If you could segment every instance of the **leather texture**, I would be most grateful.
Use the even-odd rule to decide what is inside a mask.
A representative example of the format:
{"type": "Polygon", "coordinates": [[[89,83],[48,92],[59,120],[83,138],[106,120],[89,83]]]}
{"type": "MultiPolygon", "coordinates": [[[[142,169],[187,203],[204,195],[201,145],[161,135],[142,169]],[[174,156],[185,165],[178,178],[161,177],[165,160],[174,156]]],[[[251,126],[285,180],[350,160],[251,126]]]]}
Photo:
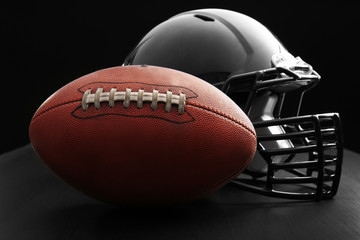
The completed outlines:
{"type": "Polygon", "coordinates": [[[112,203],[141,204],[164,204],[186,202],[197,199],[217,190],[236,176],[248,165],[256,150],[256,138],[255,131],[249,119],[237,105],[222,92],[203,80],[182,72],[166,68],[144,65],[115,67],[102,70],[81,77],[59,89],[43,103],[34,115],[29,128],[31,143],[39,156],[59,178],[81,191],[97,199],[112,203]],[[135,102],[131,102],[129,107],[125,108],[121,102],[115,102],[115,107],[110,107],[108,103],[102,102],[98,110],[91,103],[85,111],[81,107],[83,93],[90,88],[93,94],[99,88],[103,88],[104,93],[113,88],[123,92],[127,87],[134,91],[143,90],[150,93],[155,89],[162,93],[170,91],[174,94],[184,93],[186,97],[185,113],[181,114],[177,111],[177,106],[173,105],[170,112],[165,112],[165,103],[159,103],[157,109],[153,110],[150,102],[145,102],[140,110],[135,102]]]}

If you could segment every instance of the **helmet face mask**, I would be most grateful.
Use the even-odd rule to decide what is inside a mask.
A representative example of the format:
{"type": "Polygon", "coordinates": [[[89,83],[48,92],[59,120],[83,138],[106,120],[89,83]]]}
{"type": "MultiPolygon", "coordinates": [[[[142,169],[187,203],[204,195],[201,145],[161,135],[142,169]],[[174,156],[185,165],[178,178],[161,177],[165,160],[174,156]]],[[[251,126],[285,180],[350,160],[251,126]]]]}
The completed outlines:
{"type": "Polygon", "coordinates": [[[340,179],[342,159],[342,138],[340,120],[338,114],[321,114],[263,121],[253,122],[258,135],[258,153],[261,157],[255,155],[254,162],[266,161],[266,169],[254,169],[249,168],[242,174],[238,178],[233,180],[235,184],[256,192],[271,196],[298,199],[312,199],[319,200],[331,198],[336,194],[340,179]],[[271,134],[265,130],[276,126],[284,131],[281,133],[271,134]],[[246,175],[250,176],[258,185],[251,184],[243,177],[246,175]],[[291,188],[298,187],[296,191],[291,188]]]}
{"type": "Polygon", "coordinates": [[[336,194],[340,180],[343,150],[341,125],[339,115],[334,113],[300,116],[300,109],[303,96],[319,82],[320,76],[312,67],[300,58],[292,56],[271,32],[257,21],[245,15],[231,11],[219,9],[202,9],[179,14],[160,24],[148,33],[126,59],[124,65],[148,64],[172,68],[192,74],[207,81],[220,89],[236,102],[250,118],[257,132],[258,150],[254,158],[245,171],[232,181],[236,186],[258,193],[269,196],[293,199],[310,199],[319,200],[331,198],[336,194]],[[296,97],[296,101],[286,102],[290,98],[296,97]],[[284,106],[289,106],[291,111],[284,110],[284,106]]]}

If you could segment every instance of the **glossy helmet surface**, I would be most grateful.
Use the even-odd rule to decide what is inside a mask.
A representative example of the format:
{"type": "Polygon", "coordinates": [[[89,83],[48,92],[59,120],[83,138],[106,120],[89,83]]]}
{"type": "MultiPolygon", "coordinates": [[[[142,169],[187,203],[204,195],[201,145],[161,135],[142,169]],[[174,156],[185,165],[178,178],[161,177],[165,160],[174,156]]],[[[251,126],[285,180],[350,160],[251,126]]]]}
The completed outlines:
{"type": "Polygon", "coordinates": [[[146,35],[124,61],[124,65],[148,64],[167,67],[183,71],[199,77],[220,88],[240,106],[253,122],[258,136],[258,152],[245,171],[231,182],[238,186],[251,191],[269,196],[293,199],[310,199],[319,200],[331,198],[336,194],[340,180],[343,150],[341,125],[338,113],[332,113],[300,116],[300,106],[304,93],[316,85],[321,77],[311,66],[298,57],[292,56],[273,34],[259,22],[243,14],[223,9],[203,9],[180,13],[155,27],[146,35]],[[286,105],[295,112],[292,114],[283,110],[286,105]]]}

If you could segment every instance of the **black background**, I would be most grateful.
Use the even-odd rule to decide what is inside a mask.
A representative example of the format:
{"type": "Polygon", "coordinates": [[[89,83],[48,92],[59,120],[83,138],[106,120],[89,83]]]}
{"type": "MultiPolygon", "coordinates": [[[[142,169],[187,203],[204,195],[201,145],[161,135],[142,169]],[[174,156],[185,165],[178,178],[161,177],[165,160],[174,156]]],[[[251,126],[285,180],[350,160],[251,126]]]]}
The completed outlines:
{"type": "Polygon", "coordinates": [[[253,0],[216,3],[198,1],[190,4],[174,1],[158,2],[148,1],[144,3],[135,1],[112,4],[102,2],[61,4],[17,4],[2,6],[0,12],[1,36],[2,44],[0,44],[2,63],[0,74],[2,87],[0,96],[1,116],[1,138],[0,153],[11,150],[28,143],[28,125],[33,114],[45,99],[65,84],[85,74],[104,68],[121,65],[126,56],[143,36],[156,25],[181,12],[195,9],[212,7],[229,9],[246,14],[258,20],[275,33],[293,55],[300,56],[313,67],[322,76],[322,80],[318,86],[306,95],[302,109],[303,114],[330,112],[340,112],[343,123],[345,142],[346,147],[360,152],[357,141],[360,132],[357,118],[359,107],[359,42],[359,13],[356,6],[336,1],[319,3],[315,1],[287,1],[283,3],[268,1],[257,1],[253,0]]]}

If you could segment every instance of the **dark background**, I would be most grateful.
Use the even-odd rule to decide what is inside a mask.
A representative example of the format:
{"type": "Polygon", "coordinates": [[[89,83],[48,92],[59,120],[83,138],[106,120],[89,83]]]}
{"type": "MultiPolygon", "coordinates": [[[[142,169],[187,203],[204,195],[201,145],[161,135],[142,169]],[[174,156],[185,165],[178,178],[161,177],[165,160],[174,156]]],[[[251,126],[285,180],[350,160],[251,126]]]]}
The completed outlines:
{"type": "Polygon", "coordinates": [[[17,4],[2,6],[0,12],[1,36],[2,44],[0,45],[2,62],[0,74],[2,87],[0,89],[1,122],[0,126],[1,136],[0,153],[11,150],[28,143],[28,128],[32,115],[45,99],[65,84],[85,74],[104,68],[121,65],[124,59],[141,38],[152,28],[175,14],[189,10],[212,7],[229,9],[246,14],[258,20],[276,34],[293,55],[302,57],[302,59],[311,64],[322,77],[320,84],[305,96],[302,110],[303,114],[330,112],[340,112],[343,123],[345,142],[347,148],[360,152],[358,144],[359,124],[357,119],[359,107],[359,46],[359,13],[356,6],[337,1],[320,3],[315,1],[287,1],[283,3],[268,1],[256,1],[232,1],[231,5],[225,2],[213,4],[209,1],[198,1],[189,5],[176,1],[169,1],[158,3],[151,1],[144,3],[133,1],[114,4],[96,2],[83,4],[74,3],[67,5],[50,3],[49,5],[28,3],[24,5],[17,4]]]}

